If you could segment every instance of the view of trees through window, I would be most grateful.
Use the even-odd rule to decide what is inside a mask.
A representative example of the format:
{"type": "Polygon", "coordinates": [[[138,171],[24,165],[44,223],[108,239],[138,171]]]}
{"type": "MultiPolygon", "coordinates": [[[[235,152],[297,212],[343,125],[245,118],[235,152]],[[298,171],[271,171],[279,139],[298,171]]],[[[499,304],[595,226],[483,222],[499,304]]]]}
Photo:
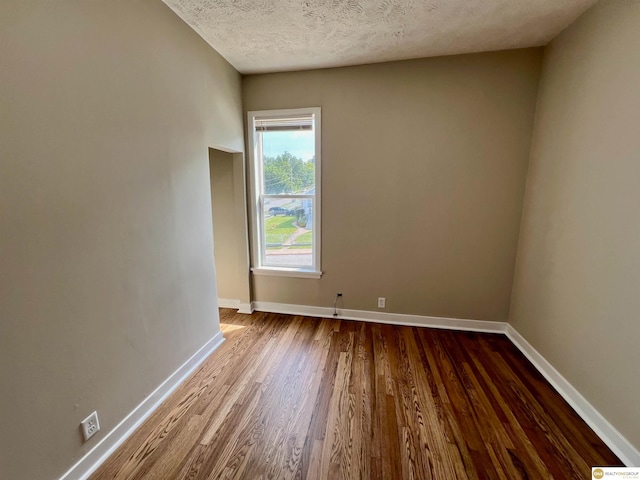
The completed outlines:
{"type": "Polygon", "coordinates": [[[268,194],[299,193],[304,193],[313,187],[315,182],[315,158],[305,161],[286,151],[276,157],[265,157],[263,165],[264,187],[264,193],[268,194]]]}
{"type": "Polygon", "coordinates": [[[312,129],[302,130],[280,130],[259,132],[261,149],[262,167],[261,189],[262,193],[263,264],[267,266],[313,267],[313,210],[315,195],[315,137],[312,129]]]}

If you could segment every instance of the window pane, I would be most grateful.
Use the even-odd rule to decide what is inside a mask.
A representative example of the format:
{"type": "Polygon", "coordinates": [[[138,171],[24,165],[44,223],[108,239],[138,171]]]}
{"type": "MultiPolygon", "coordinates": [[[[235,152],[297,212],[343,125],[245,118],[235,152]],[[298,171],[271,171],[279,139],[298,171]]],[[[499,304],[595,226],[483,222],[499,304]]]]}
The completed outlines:
{"type": "Polygon", "coordinates": [[[313,198],[298,199],[284,196],[279,198],[263,198],[264,217],[262,237],[264,248],[264,265],[269,266],[296,267],[313,267],[313,234],[312,230],[313,220],[313,198]]]}
{"type": "Polygon", "coordinates": [[[277,274],[287,274],[286,270],[291,270],[294,277],[299,272],[320,274],[320,196],[320,178],[321,154],[320,149],[321,111],[319,107],[252,112],[248,112],[248,124],[253,126],[252,133],[249,137],[249,153],[252,164],[252,213],[254,225],[254,242],[257,247],[253,261],[254,269],[276,270],[282,267],[277,274]]]}
{"type": "Polygon", "coordinates": [[[309,194],[315,183],[315,158],[314,133],[312,129],[303,131],[271,131],[258,133],[262,138],[263,176],[262,180],[263,194],[309,194]]]}

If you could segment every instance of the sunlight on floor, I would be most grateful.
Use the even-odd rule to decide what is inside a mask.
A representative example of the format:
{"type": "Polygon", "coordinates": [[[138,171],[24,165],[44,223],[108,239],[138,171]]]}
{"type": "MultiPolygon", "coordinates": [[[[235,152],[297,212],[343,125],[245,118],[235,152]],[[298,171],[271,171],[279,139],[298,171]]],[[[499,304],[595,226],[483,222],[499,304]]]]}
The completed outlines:
{"type": "Polygon", "coordinates": [[[246,326],[242,325],[238,325],[225,323],[221,323],[220,325],[223,333],[227,333],[246,328],[246,326]]]}

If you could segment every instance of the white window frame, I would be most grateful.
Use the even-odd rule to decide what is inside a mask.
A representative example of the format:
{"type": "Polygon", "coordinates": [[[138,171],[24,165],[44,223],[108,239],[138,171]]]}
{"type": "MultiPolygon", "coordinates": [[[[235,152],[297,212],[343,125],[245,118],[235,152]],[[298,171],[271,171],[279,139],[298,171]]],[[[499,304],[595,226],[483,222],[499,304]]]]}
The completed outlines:
{"type": "MultiPolygon", "coordinates": [[[[252,247],[252,272],[257,275],[269,275],[305,278],[320,278],[322,274],[321,267],[321,107],[308,107],[304,108],[254,111],[247,112],[247,122],[251,187],[252,247]],[[314,211],[312,217],[313,244],[312,267],[280,267],[264,264],[263,257],[265,250],[262,236],[264,217],[264,211],[262,207],[263,198],[280,196],[262,193],[260,154],[258,154],[259,143],[255,128],[255,119],[265,117],[278,117],[295,116],[301,114],[312,114],[314,119],[315,165],[315,194],[314,211]]],[[[287,197],[298,198],[309,198],[309,195],[288,194],[287,197]]]]}

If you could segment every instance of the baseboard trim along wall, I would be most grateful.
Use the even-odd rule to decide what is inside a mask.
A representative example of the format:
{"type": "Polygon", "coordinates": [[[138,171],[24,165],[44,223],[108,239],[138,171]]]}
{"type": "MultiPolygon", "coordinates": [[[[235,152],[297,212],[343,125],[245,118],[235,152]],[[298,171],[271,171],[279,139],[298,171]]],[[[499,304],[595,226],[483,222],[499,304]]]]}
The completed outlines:
{"type": "MultiPolygon", "coordinates": [[[[551,364],[510,325],[505,322],[485,321],[388,313],[356,310],[337,309],[337,318],[398,325],[505,334],[572,407],[576,412],[603,441],[621,460],[627,467],[640,466],[640,452],[603,417],[551,364]]],[[[327,318],[333,318],[333,308],[285,304],[255,301],[252,308],[257,311],[327,318]]]]}
{"type": "Polygon", "coordinates": [[[223,343],[224,337],[220,331],[172,374],[135,408],[94,447],[62,476],[59,480],[86,480],[144,421],[152,413],[157,409],[160,405],[177,387],[181,385],[196,368],[223,343]]]}
{"type": "Polygon", "coordinates": [[[243,303],[237,299],[224,299],[218,298],[218,303],[219,307],[225,308],[229,308],[238,310],[238,313],[245,314],[250,314],[254,311],[253,307],[253,303],[243,303]]]}
{"type": "MultiPolygon", "coordinates": [[[[486,321],[414,315],[344,309],[337,309],[338,319],[355,320],[409,326],[416,326],[447,329],[493,333],[506,333],[506,322],[486,321]]],[[[329,307],[306,306],[255,301],[252,307],[257,311],[328,318],[333,318],[334,310],[329,307]]]]}
{"type": "Polygon", "coordinates": [[[510,325],[507,325],[506,335],[512,342],[529,360],[588,425],[619,458],[626,465],[630,467],[640,466],[640,452],[612,425],[581,395],[579,391],[575,388],[521,335],[510,325]]]}
{"type": "Polygon", "coordinates": [[[231,299],[218,298],[217,300],[218,302],[218,306],[222,308],[238,309],[241,300],[231,299]]]}

